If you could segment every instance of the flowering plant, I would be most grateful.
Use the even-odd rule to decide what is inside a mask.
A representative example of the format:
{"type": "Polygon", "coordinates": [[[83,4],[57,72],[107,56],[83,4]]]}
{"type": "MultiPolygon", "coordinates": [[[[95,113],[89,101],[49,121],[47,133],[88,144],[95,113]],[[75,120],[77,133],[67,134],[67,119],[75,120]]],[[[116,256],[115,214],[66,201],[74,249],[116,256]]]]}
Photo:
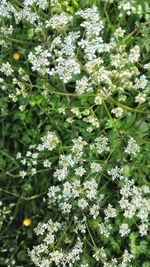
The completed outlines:
{"type": "Polygon", "coordinates": [[[0,71],[0,80],[2,101],[0,100],[2,132],[1,153],[0,158],[3,182],[1,191],[3,199],[0,206],[2,237],[5,241],[2,247],[2,255],[0,262],[3,266],[23,266],[27,265],[43,267],[58,266],[77,266],[86,267],[93,266],[116,267],[140,266],[149,267],[149,252],[148,248],[149,234],[150,191],[149,176],[150,159],[149,155],[150,101],[150,80],[149,41],[150,33],[149,28],[150,8],[148,0],[144,1],[107,0],[97,1],[21,0],[0,0],[0,42],[1,48],[0,71]]]}

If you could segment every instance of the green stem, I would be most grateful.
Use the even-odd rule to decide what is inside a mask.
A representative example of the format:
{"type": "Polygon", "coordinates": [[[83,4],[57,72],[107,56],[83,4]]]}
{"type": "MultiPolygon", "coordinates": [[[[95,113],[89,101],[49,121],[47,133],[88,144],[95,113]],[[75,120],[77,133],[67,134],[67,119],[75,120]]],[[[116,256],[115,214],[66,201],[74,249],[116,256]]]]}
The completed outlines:
{"type": "Polygon", "coordinates": [[[0,35],[0,39],[8,40],[9,41],[20,44],[33,45],[38,43],[36,43],[30,42],[21,40],[15,39],[14,38],[2,35],[0,35]]]}
{"type": "Polygon", "coordinates": [[[87,223],[86,224],[87,230],[91,239],[92,242],[94,246],[94,248],[98,248],[97,247],[91,233],[87,223]]]}
{"type": "Polygon", "coordinates": [[[107,101],[116,105],[128,111],[138,113],[146,114],[150,114],[150,112],[137,109],[132,108],[123,104],[122,104],[113,98],[114,97],[109,96],[107,99],[107,101]]]}

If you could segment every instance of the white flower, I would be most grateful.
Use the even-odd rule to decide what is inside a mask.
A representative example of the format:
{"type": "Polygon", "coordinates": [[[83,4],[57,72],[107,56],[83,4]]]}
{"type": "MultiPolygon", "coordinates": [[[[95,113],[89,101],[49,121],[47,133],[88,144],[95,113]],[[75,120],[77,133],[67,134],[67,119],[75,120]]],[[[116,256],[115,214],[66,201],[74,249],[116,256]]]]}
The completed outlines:
{"type": "Polygon", "coordinates": [[[142,190],[145,194],[149,194],[150,192],[150,186],[148,185],[144,185],[142,186],[142,190]]]}
{"type": "Polygon", "coordinates": [[[20,171],[19,174],[23,179],[27,174],[24,170],[22,171],[20,171]]]}
{"type": "Polygon", "coordinates": [[[65,213],[70,213],[71,211],[72,206],[68,203],[66,202],[63,203],[62,202],[60,206],[62,210],[62,213],[67,214],[65,213]]]}
{"type": "Polygon", "coordinates": [[[123,68],[127,62],[127,56],[126,52],[121,53],[123,54],[119,54],[111,55],[111,65],[114,66],[116,67],[114,68],[123,68]]]}
{"type": "Polygon", "coordinates": [[[108,238],[110,234],[111,229],[112,229],[111,225],[105,223],[101,223],[99,226],[99,228],[100,234],[101,234],[108,238]]]}
{"type": "Polygon", "coordinates": [[[97,105],[101,105],[103,101],[103,99],[101,95],[97,95],[94,100],[94,103],[97,105]]]}
{"type": "Polygon", "coordinates": [[[65,115],[66,114],[65,107],[60,107],[58,110],[59,113],[65,115]]]}
{"type": "Polygon", "coordinates": [[[29,53],[28,58],[30,62],[32,65],[32,69],[33,71],[37,71],[42,74],[44,74],[49,73],[49,69],[51,54],[48,50],[44,49],[45,48],[39,45],[35,48],[35,52],[34,53],[32,52],[29,53]]]}
{"type": "Polygon", "coordinates": [[[37,159],[38,157],[38,153],[33,153],[32,156],[33,159],[37,159]]]}
{"type": "Polygon", "coordinates": [[[51,69],[49,72],[50,75],[53,75],[58,74],[61,80],[65,81],[63,82],[65,83],[69,82],[74,74],[80,74],[80,72],[81,72],[79,63],[77,62],[75,58],[71,57],[67,58],[60,57],[56,60],[57,62],[56,67],[51,69]]]}
{"type": "Polygon", "coordinates": [[[98,173],[98,172],[102,171],[102,168],[100,164],[95,162],[92,162],[90,166],[92,172],[94,173],[98,173]]]}
{"type": "Polygon", "coordinates": [[[20,159],[21,157],[21,152],[18,152],[16,155],[16,159],[20,159]]]}
{"type": "Polygon", "coordinates": [[[123,256],[123,263],[131,262],[132,258],[133,260],[133,255],[132,254],[128,254],[130,253],[126,250],[125,249],[123,256]]]}
{"type": "Polygon", "coordinates": [[[107,258],[106,252],[105,251],[103,247],[99,249],[97,249],[97,250],[93,256],[94,257],[96,261],[104,261],[105,262],[107,258]]]}
{"type": "Polygon", "coordinates": [[[11,76],[14,71],[12,68],[12,67],[9,62],[5,62],[7,63],[2,63],[0,70],[2,72],[7,76],[11,76]]]}
{"type": "Polygon", "coordinates": [[[64,199],[68,199],[67,200],[71,198],[72,196],[72,190],[73,188],[71,184],[72,183],[66,182],[63,184],[63,195],[64,199]]]}
{"type": "Polygon", "coordinates": [[[98,58],[91,60],[88,61],[85,65],[86,68],[89,74],[90,73],[91,74],[95,72],[95,69],[100,68],[100,65],[102,65],[104,61],[103,61],[101,57],[98,57],[98,58]]]}
{"type": "Polygon", "coordinates": [[[93,148],[97,150],[97,152],[101,154],[102,153],[105,151],[109,151],[108,142],[108,138],[103,136],[99,136],[101,137],[97,137],[95,140],[94,144],[93,144],[90,146],[92,150],[93,148]]]}
{"type": "Polygon", "coordinates": [[[96,116],[92,115],[87,116],[89,117],[83,118],[83,121],[87,121],[85,122],[89,123],[94,127],[98,128],[99,126],[99,122],[96,116]]]}
{"type": "Polygon", "coordinates": [[[64,169],[57,169],[54,174],[54,178],[55,177],[60,181],[61,181],[65,180],[68,174],[68,171],[66,167],[62,168],[64,169]]]}
{"type": "Polygon", "coordinates": [[[139,103],[140,104],[144,103],[146,101],[146,97],[147,95],[143,93],[139,93],[135,98],[135,103],[139,103]]]}
{"type": "Polygon", "coordinates": [[[75,43],[78,38],[80,37],[80,33],[78,32],[69,32],[67,36],[64,39],[64,41],[61,45],[61,49],[60,54],[73,57],[75,54],[76,47],[75,43]]]}
{"type": "Polygon", "coordinates": [[[137,89],[145,89],[146,86],[148,82],[148,80],[147,80],[145,75],[143,73],[142,77],[141,75],[139,79],[137,78],[135,79],[135,83],[134,88],[137,89]]]}
{"type": "Polygon", "coordinates": [[[117,216],[116,211],[116,209],[111,206],[113,205],[109,204],[107,208],[107,209],[104,210],[104,211],[106,218],[106,219],[111,218],[113,218],[117,216]]]}
{"type": "Polygon", "coordinates": [[[4,16],[5,17],[9,19],[11,18],[11,13],[10,15],[11,12],[8,1],[4,0],[1,0],[0,3],[0,22],[4,16]]]}
{"type": "Polygon", "coordinates": [[[128,224],[124,223],[120,225],[120,229],[119,232],[122,237],[128,235],[129,234],[131,230],[129,228],[128,224]]]}
{"type": "Polygon", "coordinates": [[[78,205],[81,209],[85,209],[88,205],[88,202],[83,198],[82,198],[78,200],[78,205]]]}
{"type": "Polygon", "coordinates": [[[38,0],[34,2],[36,3],[36,5],[43,10],[45,10],[48,6],[48,0],[38,0]]]}
{"type": "Polygon", "coordinates": [[[72,142],[73,142],[73,146],[71,150],[72,150],[72,151],[75,155],[77,157],[81,157],[83,154],[83,150],[85,145],[87,145],[87,142],[84,140],[83,139],[80,135],[77,139],[73,139],[72,142]]]}
{"type": "Polygon", "coordinates": [[[51,27],[52,29],[56,29],[56,30],[60,31],[64,30],[67,24],[71,21],[72,21],[73,17],[66,13],[62,12],[61,14],[57,15],[57,14],[52,17],[49,21],[46,21],[46,28],[51,27]]]}
{"type": "Polygon", "coordinates": [[[77,80],[76,83],[76,93],[78,94],[82,94],[87,92],[91,92],[93,91],[92,84],[89,82],[89,78],[85,77],[87,76],[84,76],[80,79],[82,80],[77,80]]]}
{"type": "Polygon", "coordinates": [[[90,208],[90,215],[92,215],[95,220],[96,218],[99,214],[99,206],[95,204],[90,208]]]}
{"type": "Polygon", "coordinates": [[[55,240],[55,238],[54,234],[50,233],[45,237],[44,241],[46,244],[47,245],[53,244],[55,240]]]}
{"type": "Polygon", "coordinates": [[[91,200],[91,199],[95,199],[97,195],[97,190],[98,186],[97,182],[93,179],[91,180],[87,181],[83,183],[83,186],[86,191],[86,197],[91,200]]]}
{"type": "Polygon", "coordinates": [[[85,167],[84,169],[81,165],[80,167],[75,169],[75,174],[78,176],[82,177],[86,172],[85,167]]]}
{"type": "Polygon", "coordinates": [[[22,160],[21,159],[21,163],[24,165],[26,165],[27,161],[26,158],[22,160]]]}
{"type": "Polygon", "coordinates": [[[140,151],[140,147],[132,137],[130,137],[129,141],[128,139],[128,144],[126,148],[125,147],[125,151],[127,154],[134,155],[134,156],[138,154],[137,153],[141,152],[140,151]]]}
{"type": "Polygon", "coordinates": [[[45,136],[41,138],[42,142],[42,145],[45,150],[45,148],[48,149],[50,151],[52,151],[58,144],[60,142],[58,138],[54,132],[49,132],[49,130],[45,136]]]}
{"type": "Polygon", "coordinates": [[[68,124],[73,124],[74,120],[73,118],[69,117],[66,119],[66,122],[70,123],[68,124]]]}
{"type": "Polygon", "coordinates": [[[74,222],[76,226],[74,231],[77,233],[80,232],[85,234],[86,232],[86,226],[85,221],[86,223],[86,217],[85,217],[81,220],[79,220],[77,216],[74,216],[74,222]]]}
{"type": "Polygon", "coordinates": [[[144,65],[144,69],[148,70],[149,72],[150,68],[150,62],[144,65]]]}
{"type": "Polygon", "coordinates": [[[88,37],[89,38],[90,38],[94,36],[98,36],[100,32],[103,28],[103,24],[101,20],[100,19],[97,7],[95,6],[91,7],[93,8],[88,8],[84,10],[80,10],[75,13],[80,16],[86,20],[80,24],[80,26],[85,28],[86,29],[86,33],[88,37]]]}
{"type": "Polygon", "coordinates": [[[133,47],[130,51],[129,55],[128,60],[133,63],[136,62],[138,62],[138,60],[140,56],[140,50],[139,45],[138,47],[137,45],[133,47]]]}
{"type": "Polygon", "coordinates": [[[108,174],[111,176],[113,181],[116,179],[121,179],[119,180],[123,179],[122,173],[123,171],[122,167],[121,170],[117,165],[114,169],[113,167],[112,169],[108,171],[108,174]]]}
{"type": "Polygon", "coordinates": [[[147,235],[148,230],[149,228],[148,227],[148,223],[142,223],[139,227],[139,232],[141,236],[143,236],[147,235]]]}
{"type": "Polygon", "coordinates": [[[120,107],[118,107],[111,110],[111,111],[116,117],[117,118],[121,118],[123,114],[123,109],[120,107]]]}
{"type": "Polygon", "coordinates": [[[114,35],[116,38],[121,37],[122,38],[124,36],[125,30],[120,27],[115,31],[114,35]]]}
{"type": "Polygon", "coordinates": [[[73,159],[71,154],[67,155],[62,155],[64,154],[60,155],[60,157],[59,164],[64,167],[66,167],[66,168],[70,166],[73,167],[75,163],[74,159],[73,159]]]}
{"type": "Polygon", "coordinates": [[[5,35],[12,35],[12,34],[14,30],[13,26],[11,25],[9,26],[7,26],[3,27],[3,25],[0,29],[0,32],[5,35]]]}
{"type": "Polygon", "coordinates": [[[80,119],[82,116],[80,111],[78,107],[73,107],[72,109],[71,107],[71,112],[72,112],[80,119]]]}
{"type": "Polygon", "coordinates": [[[32,155],[31,151],[27,151],[26,156],[26,157],[30,157],[32,155]]]}
{"type": "MultiPolygon", "coordinates": [[[[131,2],[127,2],[124,0],[119,4],[118,9],[119,9],[123,12],[125,12],[125,14],[129,16],[129,15],[137,13],[137,11],[134,5],[132,4],[135,2],[129,1],[131,2]]],[[[121,13],[119,15],[121,18],[123,14],[121,13]]]]}
{"type": "Polygon", "coordinates": [[[51,166],[51,162],[47,159],[43,161],[43,166],[47,168],[50,168],[51,166]]]}
{"type": "Polygon", "coordinates": [[[54,201],[57,197],[56,193],[57,194],[60,190],[60,187],[58,186],[51,186],[48,191],[48,194],[47,194],[50,200],[51,199],[54,201]]]}

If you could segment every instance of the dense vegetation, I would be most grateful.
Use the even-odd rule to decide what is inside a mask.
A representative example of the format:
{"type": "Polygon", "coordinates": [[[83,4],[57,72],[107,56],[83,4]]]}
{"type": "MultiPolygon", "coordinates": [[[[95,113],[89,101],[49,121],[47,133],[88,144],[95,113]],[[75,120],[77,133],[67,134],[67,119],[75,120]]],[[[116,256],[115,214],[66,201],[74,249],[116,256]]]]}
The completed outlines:
{"type": "Polygon", "coordinates": [[[150,10],[149,0],[73,0],[69,1],[57,0],[0,0],[0,107],[1,111],[0,120],[1,129],[0,150],[0,229],[0,266],[14,267],[32,266],[47,267],[51,266],[110,267],[150,267],[149,233],[150,189],[149,175],[150,169],[150,10]]]}

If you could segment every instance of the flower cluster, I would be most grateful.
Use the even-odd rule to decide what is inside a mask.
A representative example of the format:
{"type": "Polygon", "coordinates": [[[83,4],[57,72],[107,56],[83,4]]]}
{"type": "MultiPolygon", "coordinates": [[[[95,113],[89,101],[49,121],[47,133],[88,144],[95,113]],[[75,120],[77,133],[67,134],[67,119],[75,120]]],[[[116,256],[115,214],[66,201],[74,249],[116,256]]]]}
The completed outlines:
{"type": "Polygon", "coordinates": [[[27,151],[25,156],[22,155],[21,152],[18,152],[16,156],[17,159],[20,160],[21,165],[22,163],[23,169],[26,165],[27,170],[24,170],[24,169],[20,171],[19,176],[23,178],[28,175],[32,175],[30,176],[36,175],[38,166],[41,167],[41,166],[40,162],[44,168],[49,169],[51,168],[51,161],[46,157],[43,158],[42,152],[47,150],[50,151],[54,150],[58,145],[60,141],[56,134],[54,132],[50,132],[48,131],[46,135],[44,135],[41,139],[42,143],[40,143],[37,145],[32,145],[30,146],[28,151],[27,151]]]}
{"type": "MultiPolygon", "coordinates": [[[[88,163],[88,152],[87,148],[89,144],[80,136],[72,141],[71,153],[61,154],[59,160],[57,169],[54,172],[54,185],[50,186],[48,192],[48,206],[50,210],[58,210],[55,223],[51,219],[46,223],[40,223],[35,230],[37,235],[42,235],[43,239],[41,245],[35,246],[29,253],[36,266],[45,266],[45,264],[50,264],[54,262],[56,266],[63,266],[69,263],[71,267],[76,262],[84,263],[84,247],[83,236],[90,241],[91,235],[90,229],[91,221],[97,225],[96,230],[98,235],[108,238],[114,234],[120,235],[121,238],[128,237],[131,231],[131,223],[133,218],[137,217],[136,224],[137,230],[141,236],[146,235],[148,230],[149,201],[146,197],[150,189],[146,186],[142,187],[135,186],[134,182],[123,177],[123,169],[117,166],[109,170],[108,173],[112,178],[113,183],[122,181],[120,193],[120,199],[116,199],[112,206],[111,202],[105,201],[105,197],[99,188],[99,176],[102,175],[103,169],[100,163],[91,161],[91,164],[88,163]],[[114,233],[112,222],[118,218],[122,218],[120,223],[114,233]],[[70,250],[70,243],[72,243],[72,235],[77,241],[75,246],[70,250]],[[66,245],[66,251],[62,248],[66,245]],[[80,249],[77,247],[80,243],[80,249]],[[63,232],[66,235],[63,237],[63,232]]],[[[127,250],[123,251],[122,262],[115,258],[111,262],[107,256],[104,245],[101,249],[97,243],[94,248],[93,260],[100,262],[105,266],[115,266],[126,267],[133,257],[127,250]]],[[[95,143],[89,145],[94,157],[96,151],[100,156],[109,152],[108,140],[104,135],[96,138],[95,143]]]]}
{"type": "Polygon", "coordinates": [[[46,28],[51,27],[53,29],[55,29],[59,31],[64,31],[66,27],[67,24],[72,20],[72,16],[67,15],[69,14],[62,13],[58,15],[54,15],[49,21],[46,21],[46,28]]]}
{"type": "Polygon", "coordinates": [[[133,137],[130,137],[129,141],[128,139],[128,144],[125,150],[126,153],[130,155],[136,156],[138,152],[139,153],[140,152],[140,148],[138,144],[136,142],[133,137]]]}
{"type": "MultiPolygon", "coordinates": [[[[0,0],[0,34],[1,38],[0,81],[2,100],[0,101],[2,129],[2,140],[5,144],[0,157],[1,170],[8,180],[8,186],[1,192],[18,200],[13,218],[9,215],[12,205],[8,204],[8,208],[0,202],[0,226],[2,230],[8,214],[10,221],[5,229],[11,228],[19,209],[34,199],[29,210],[30,215],[23,211],[22,228],[18,232],[16,240],[17,247],[20,233],[28,241],[34,236],[32,231],[37,219],[44,215],[43,221],[38,223],[35,232],[37,238],[36,245],[28,251],[33,265],[41,267],[57,266],[68,267],[78,266],[85,267],[96,266],[111,267],[147,266],[140,258],[140,243],[146,249],[149,230],[149,224],[150,202],[149,198],[150,190],[148,178],[149,164],[148,146],[150,84],[149,80],[150,64],[148,60],[149,48],[146,43],[135,42],[146,34],[148,22],[145,13],[146,5],[143,1],[110,0],[97,1],[97,6],[88,4],[96,1],[27,0],[0,0]],[[10,117],[13,123],[10,136],[10,117]],[[125,23],[128,17],[129,23],[128,28],[125,23]],[[18,179],[17,190],[14,180],[18,179]],[[137,18],[140,23],[134,24],[137,18]],[[12,150],[17,158],[13,158],[12,150]],[[24,127],[28,132],[24,134],[24,127]]],[[[21,264],[26,265],[22,251],[26,245],[24,239],[19,245],[19,249],[14,246],[10,259],[6,259],[2,265],[17,266],[20,258],[21,264]]],[[[19,225],[20,217],[15,227],[19,225]]]]}
{"type": "Polygon", "coordinates": [[[32,63],[32,69],[33,71],[37,70],[39,73],[44,74],[49,72],[49,67],[48,69],[49,64],[49,60],[51,56],[51,53],[47,50],[46,50],[40,46],[39,46],[35,48],[35,53],[30,52],[28,56],[29,61],[32,63]]]}
{"type": "Polygon", "coordinates": [[[13,74],[14,70],[13,71],[12,67],[9,62],[5,62],[7,63],[2,63],[0,70],[2,73],[3,73],[7,76],[11,76],[13,74]]]}
{"type": "Polygon", "coordinates": [[[141,5],[137,5],[135,0],[130,0],[132,1],[128,2],[125,0],[123,0],[118,6],[119,11],[121,11],[119,15],[120,17],[124,16],[122,15],[125,14],[129,16],[135,14],[137,14],[140,18],[142,15],[142,11],[143,13],[142,7],[141,5]]]}
{"type": "MultiPolygon", "coordinates": [[[[140,59],[140,49],[137,44],[129,49],[122,42],[126,33],[124,29],[120,27],[115,30],[113,38],[105,42],[104,39],[104,24],[101,18],[97,6],[77,11],[74,16],[66,12],[62,12],[53,16],[48,20],[40,22],[37,14],[32,15],[33,11],[30,13],[29,9],[35,4],[35,1],[24,1],[24,7],[20,12],[25,16],[27,9],[36,26],[35,30],[43,27],[50,28],[54,34],[41,44],[33,48],[28,54],[28,59],[31,64],[31,69],[43,75],[48,75],[54,82],[57,77],[64,83],[64,90],[72,82],[76,95],[89,95],[90,102],[89,108],[93,105],[99,106],[100,105],[105,106],[105,101],[111,102],[110,96],[118,98],[118,102],[124,102],[124,106],[130,98],[133,104],[142,104],[146,102],[149,106],[148,98],[149,92],[148,90],[149,82],[146,75],[137,66],[140,59]],[[74,22],[78,29],[70,32],[69,23],[74,22]],[[80,25],[76,24],[79,16],[81,21],[80,25]],[[79,77],[75,81],[75,77],[79,77]]],[[[99,122],[96,114],[89,109],[89,114],[85,116],[87,110],[82,103],[79,119],[85,122],[89,133],[95,128],[99,128],[99,122]]],[[[117,119],[126,116],[123,105],[116,103],[117,107],[112,108],[109,117],[114,115],[117,119]]],[[[16,75],[9,62],[1,64],[1,70],[5,75],[9,76],[16,75]]],[[[13,101],[18,101],[18,94],[14,92],[10,95],[13,101]]],[[[18,12],[11,7],[11,14],[19,19],[18,12]]],[[[68,123],[73,123],[73,117],[67,118],[68,123]]],[[[148,64],[145,64],[144,68],[148,71],[148,64]]],[[[123,6],[132,4],[122,2],[123,6]]],[[[30,81],[32,90],[35,85],[30,81]]],[[[38,0],[35,5],[40,6],[38,0]]],[[[43,6],[47,5],[45,0],[43,6]]],[[[10,24],[8,29],[12,28],[10,24]]],[[[4,31],[3,26],[1,31],[4,31]]],[[[20,109],[25,109],[25,106],[20,109]]],[[[20,20],[22,19],[20,14],[20,20]]]]}
{"type": "MultiPolygon", "coordinates": [[[[119,202],[121,208],[123,212],[124,210],[123,216],[131,220],[134,217],[138,218],[141,222],[142,223],[138,226],[140,235],[147,235],[148,227],[148,219],[150,211],[150,200],[145,197],[147,193],[144,189],[136,186],[135,185],[133,180],[129,181],[125,179],[125,183],[123,187],[120,192],[122,196],[119,202]]],[[[122,236],[129,233],[130,231],[127,224],[122,224],[121,227],[120,232],[122,236]]]]}

